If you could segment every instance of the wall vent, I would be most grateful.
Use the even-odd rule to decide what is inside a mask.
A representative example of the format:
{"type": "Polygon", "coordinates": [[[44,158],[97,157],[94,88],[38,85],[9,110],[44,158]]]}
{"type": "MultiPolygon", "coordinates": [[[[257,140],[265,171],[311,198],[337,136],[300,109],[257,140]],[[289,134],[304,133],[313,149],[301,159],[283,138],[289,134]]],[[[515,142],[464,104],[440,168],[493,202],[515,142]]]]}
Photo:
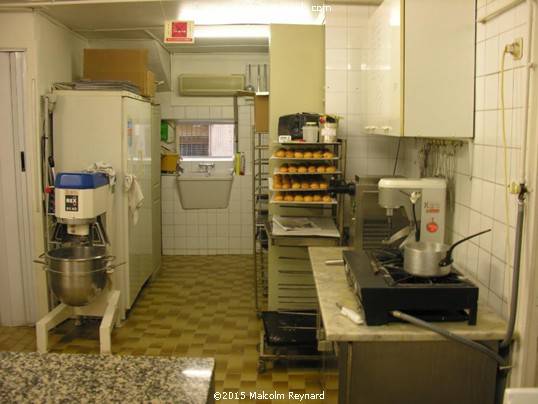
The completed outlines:
{"type": "Polygon", "coordinates": [[[241,74],[183,74],[179,76],[179,94],[183,96],[233,96],[239,90],[243,90],[245,85],[245,76],[241,74]]]}

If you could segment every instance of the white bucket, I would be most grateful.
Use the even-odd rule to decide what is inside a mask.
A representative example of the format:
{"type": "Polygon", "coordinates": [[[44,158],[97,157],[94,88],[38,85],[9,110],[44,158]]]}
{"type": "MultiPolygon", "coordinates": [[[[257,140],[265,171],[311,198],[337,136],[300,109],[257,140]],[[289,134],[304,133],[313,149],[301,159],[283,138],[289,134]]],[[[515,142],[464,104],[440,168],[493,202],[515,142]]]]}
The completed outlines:
{"type": "Polygon", "coordinates": [[[303,140],[307,142],[317,142],[318,140],[318,127],[316,126],[303,126],[302,129],[303,136],[303,140]]]}

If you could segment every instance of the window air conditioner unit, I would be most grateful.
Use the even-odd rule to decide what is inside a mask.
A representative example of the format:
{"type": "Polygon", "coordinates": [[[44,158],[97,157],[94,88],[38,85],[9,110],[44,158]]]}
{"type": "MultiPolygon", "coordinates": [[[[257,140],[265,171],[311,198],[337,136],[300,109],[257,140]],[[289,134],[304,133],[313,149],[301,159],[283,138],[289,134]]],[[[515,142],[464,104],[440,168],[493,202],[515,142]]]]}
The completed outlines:
{"type": "Polygon", "coordinates": [[[235,95],[237,91],[244,89],[245,83],[245,76],[241,74],[183,74],[179,76],[179,94],[183,96],[231,96],[235,95]]]}

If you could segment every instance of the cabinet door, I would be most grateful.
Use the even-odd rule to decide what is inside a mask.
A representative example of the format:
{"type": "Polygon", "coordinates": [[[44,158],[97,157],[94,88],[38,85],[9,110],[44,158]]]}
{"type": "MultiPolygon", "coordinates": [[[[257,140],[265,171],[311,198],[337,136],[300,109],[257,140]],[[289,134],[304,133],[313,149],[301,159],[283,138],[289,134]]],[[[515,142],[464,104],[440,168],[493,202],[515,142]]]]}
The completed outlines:
{"type": "Polygon", "coordinates": [[[367,121],[366,132],[370,134],[377,134],[399,136],[403,128],[402,110],[403,100],[402,73],[403,50],[401,44],[402,33],[401,12],[401,0],[384,0],[371,14],[368,21],[369,39],[368,67],[367,72],[367,121]]]}
{"type": "Polygon", "coordinates": [[[475,23],[476,11],[476,2],[467,0],[436,1],[426,0],[385,0],[369,17],[370,43],[367,97],[367,124],[365,128],[366,133],[413,137],[468,138],[473,136],[474,120],[475,23]]]}
{"type": "Polygon", "coordinates": [[[404,136],[417,137],[437,137],[448,138],[473,136],[474,104],[475,25],[475,2],[467,0],[436,1],[426,0],[405,0],[405,48],[404,53],[405,61],[404,84],[404,136]]]}

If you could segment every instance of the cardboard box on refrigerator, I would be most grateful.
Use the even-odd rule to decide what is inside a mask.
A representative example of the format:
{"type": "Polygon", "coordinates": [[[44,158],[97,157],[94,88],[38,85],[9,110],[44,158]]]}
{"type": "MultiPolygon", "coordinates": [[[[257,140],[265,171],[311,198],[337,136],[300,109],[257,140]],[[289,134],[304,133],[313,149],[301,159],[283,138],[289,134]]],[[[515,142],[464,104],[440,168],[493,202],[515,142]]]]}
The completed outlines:
{"type": "Polygon", "coordinates": [[[85,79],[96,80],[127,80],[132,82],[138,86],[141,94],[150,97],[155,97],[155,77],[154,73],[148,70],[148,49],[84,49],[84,71],[83,75],[85,79]]]}

